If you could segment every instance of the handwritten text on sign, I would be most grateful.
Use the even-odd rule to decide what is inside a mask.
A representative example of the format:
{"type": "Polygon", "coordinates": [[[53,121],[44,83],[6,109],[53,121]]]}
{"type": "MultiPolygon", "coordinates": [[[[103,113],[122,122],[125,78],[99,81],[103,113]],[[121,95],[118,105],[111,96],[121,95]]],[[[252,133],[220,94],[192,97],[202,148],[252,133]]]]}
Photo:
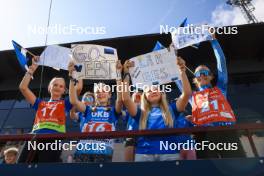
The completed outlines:
{"type": "Polygon", "coordinates": [[[134,67],[131,67],[129,71],[130,73],[133,85],[136,85],[136,87],[140,88],[142,87],[138,85],[154,85],[158,84],[159,85],[168,83],[178,79],[179,78],[179,74],[178,67],[176,64],[176,57],[175,52],[172,48],[170,52],[168,49],[161,49],[163,50],[156,51],[146,54],[135,57],[129,60],[134,61],[135,65],[134,67]]]}
{"type": "Polygon", "coordinates": [[[116,70],[116,63],[118,59],[117,53],[116,49],[109,47],[97,45],[86,44],[83,44],[79,45],[74,45],[72,48],[73,59],[75,60],[76,65],[76,69],[77,71],[75,76],[79,79],[116,79],[117,75],[116,70]]]}
{"type": "Polygon", "coordinates": [[[187,28],[185,27],[181,27],[171,33],[173,43],[176,48],[179,49],[193,45],[204,41],[211,40],[212,40],[212,35],[209,33],[208,28],[206,28],[199,26],[194,26],[192,27],[187,28]],[[198,30],[199,29],[201,30],[198,30]]]}

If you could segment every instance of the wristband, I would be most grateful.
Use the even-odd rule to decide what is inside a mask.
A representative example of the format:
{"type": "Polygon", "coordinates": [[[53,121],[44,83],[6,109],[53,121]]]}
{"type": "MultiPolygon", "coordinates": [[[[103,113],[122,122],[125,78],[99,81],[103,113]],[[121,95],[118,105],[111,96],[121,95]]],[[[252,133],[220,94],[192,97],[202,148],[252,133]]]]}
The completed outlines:
{"type": "Polygon", "coordinates": [[[73,81],[74,83],[74,87],[79,81],[78,80],[74,78],[70,75],[69,76],[70,81],[73,81]]]}

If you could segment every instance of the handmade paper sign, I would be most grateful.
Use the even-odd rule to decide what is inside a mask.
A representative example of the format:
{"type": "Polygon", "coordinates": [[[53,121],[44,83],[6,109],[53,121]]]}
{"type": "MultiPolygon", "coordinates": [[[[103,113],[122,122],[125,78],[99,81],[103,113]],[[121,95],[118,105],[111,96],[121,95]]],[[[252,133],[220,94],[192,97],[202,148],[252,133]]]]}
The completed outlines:
{"type": "Polygon", "coordinates": [[[50,45],[44,50],[40,56],[40,60],[39,60],[38,64],[41,65],[52,67],[56,69],[60,69],[67,70],[68,65],[70,58],[71,53],[71,49],[69,48],[62,47],[57,45],[50,45]]]}
{"type": "Polygon", "coordinates": [[[178,79],[179,78],[179,74],[178,67],[176,63],[176,57],[174,49],[171,48],[169,52],[167,48],[160,50],[149,53],[132,58],[129,60],[133,61],[135,66],[130,68],[129,70],[131,77],[133,85],[138,88],[142,88],[145,85],[151,86],[152,85],[159,85],[168,83],[178,79]]]}
{"type": "Polygon", "coordinates": [[[117,50],[113,48],[105,46],[86,44],[80,44],[78,45],[72,45],[72,56],[75,62],[75,66],[76,72],[75,77],[78,79],[99,79],[103,80],[112,79],[116,79],[117,77],[116,67],[116,63],[118,59],[117,52],[117,50]]]}
{"type": "Polygon", "coordinates": [[[211,40],[213,39],[211,34],[209,33],[208,28],[201,26],[194,26],[190,27],[180,27],[176,30],[171,33],[173,43],[175,47],[175,48],[179,49],[193,45],[204,41],[211,40]],[[198,30],[199,29],[201,30],[198,30]]]}

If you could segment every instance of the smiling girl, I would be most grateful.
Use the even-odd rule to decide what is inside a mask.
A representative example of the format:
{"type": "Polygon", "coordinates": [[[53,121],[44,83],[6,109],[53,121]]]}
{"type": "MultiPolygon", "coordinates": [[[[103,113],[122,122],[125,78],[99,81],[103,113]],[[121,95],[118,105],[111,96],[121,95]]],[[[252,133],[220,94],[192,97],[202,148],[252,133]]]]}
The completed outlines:
{"type": "MultiPolygon", "coordinates": [[[[83,117],[81,125],[81,132],[87,132],[85,133],[94,132],[100,132],[115,131],[115,126],[122,107],[121,94],[117,92],[117,98],[114,106],[110,104],[111,94],[110,90],[107,89],[107,85],[103,83],[100,83],[94,86],[94,105],[87,105],[83,102],[78,99],[77,96],[76,85],[75,87],[73,81],[71,78],[69,92],[70,98],[70,102],[75,106],[77,111],[83,113],[82,117],[83,117]]],[[[104,145],[104,147],[100,149],[98,148],[88,149],[84,151],[88,158],[88,162],[111,162],[113,154],[113,139],[107,139],[103,140],[87,140],[82,142],[88,143],[100,145],[100,146],[104,145]]],[[[70,62],[68,66],[69,75],[72,79],[73,72],[75,71],[74,62],[70,62]]],[[[117,64],[117,70],[120,71],[122,70],[122,66],[119,61],[117,64]]],[[[121,84],[121,80],[117,80],[117,85],[121,84]]]]}
{"type": "MultiPolygon", "coordinates": [[[[34,73],[38,67],[36,63],[40,57],[33,57],[32,64],[29,68],[19,86],[21,92],[27,101],[31,104],[33,108],[36,112],[32,133],[38,134],[42,134],[47,133],[45,134],[56,133],[65,133],[66,131],[65,122],[66,124],[66,115],[71,110],[72,106],[68,98],[62,99],[66,89],[65,79],[58,77],[53,78],[50,82],[48,86],[48,91],[50,94],[50,99],[47,101],[36,97],[34,93],[29,89],[29,84],[34,73]]],[[[35,153],[34,157],[32,158],[32,162],[57,162],[61,161],[60,158],[60,151],[46,150],[48,151],[34,151],[35,153]]],[[[27,156],[29,152],[26,144],[20,157],[19,161],[24,162],[28,156],[27,156]]],[[[53,140],[40,141],[46,143],[55,142],[53,140]]]]}
{"type": "Polygon", "coordinates": [[[193,92],[192,101],[192,117],[191,121],[198,126],[222,126],[231,125],[235,123],[236,119],[232,109],[226,98],[227,92],[227,86],[228,78],[225,58],[222,50],[217,40],[216,39],[211,41],[211,44],[214,50],[217,61],[218,77],[216,86],[212,86],[212,81],[214,77],[210,69],[206,65],[202,65],[198,66],[195,70],[195,77],[193,81],[196,86],[197,91],[193,92]]]}

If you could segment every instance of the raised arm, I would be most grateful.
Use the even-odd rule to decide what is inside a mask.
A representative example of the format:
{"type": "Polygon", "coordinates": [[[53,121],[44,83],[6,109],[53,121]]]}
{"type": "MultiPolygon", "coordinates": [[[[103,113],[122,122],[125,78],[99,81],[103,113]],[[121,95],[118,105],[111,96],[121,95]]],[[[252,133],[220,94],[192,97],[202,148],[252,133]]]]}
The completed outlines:
{"type": "Polygon", "coordinates": [[[133,63],[128,60],[124,63],[123,69],[124,73],[123,85],[122,90],[122,96],[123,102],[128,111],[128,112],[132,117],[136,116],[137,112],[137,107],[136,103],[133,102],[130,95],[129,88],[130,75],[129,74],[129,67],[132,67],[133,65],[133,63]]]}
{"type": "Polygon", "coordinates": [[[35,95],[29,88],[29,84],[32,78],[34,73],[38,66],[36,63],[39,58],[38,56],[32,59],[32,64],[29,68],[22,80],[19,86],[19,88],[21,92],[27,101],[32,105],[34,104],[36,100],[36,96],[35,95]]]}
{"type": "MultiPolygon", "coordinates": [[[[73,120],[78,120],[79,116],[78,118],[78,112],[77,114],[76,109],[74,106],[70,111],[70,118],[73,120]]],[[[83,88],[83,80],[81,79],[79,80],[78,81],[78,82],[76,86],[77,86],[76,90],[77,88],[77,94],[79,97],[83,88]]]]}
{"type": "Polygon", "coordinates": [[[227,92],[228,74],[227,72],[226,59],[222,49],[217,39],[215,39],[210,41],[216,58],[217,64],[218,76],[217,83],[217,87],[221,89],[222,93],[226,96],[227,92]]]}
{"type": "Polygon", "coordinates": [[[177,110],[180,112],[184,111],[186,106],[187,106],[189,99],[192,93],[191,87],[187,76],[186,73],[185,61],[180,57],[178,57],[177,60],[177,64],[179,67],[180,77],[182,84],[182,93],[178,99],[176,101],[177,110]]]}
{"type": "Polygon", "coordinates": [[[116,113],[121,113],[122,108],[123,104],[122,99],[122,95],[121,90],[118,89],[118,87],[122,86],[121,83],[122,85],[121,77],[122,65],[119,59],[116,66],[117,72],[117,78],[116,82],[117,86],[117,98],[115,103],[115,107],[116,113]]]}
{"type": "Polygon", "coordinates": [[[77,111],[81,112],[85,112],[86,108],[85,104],[84,104],[78,99],[77,95],[76,86],[73,84],[75,84],[72,77],[74,70],[75,72],[74,63],[71,61],[68,66],[69,75],[70,79],[69,91],[70,103],[75,107],[77,111]]]}
{"type": "Polygon", "coordinates": [[[78,81],[78,82],[76,86],[77,86],[76,90],[77,88],[77,95],[80,96],[83,88],[83,80],[81,79],[79,80],[78,81]]]}
{"type": "MultiPolygon", "coordinates": [[[[181,80],[176,80],[175,83],[181,93],[183,92],[183,88],[181,80]]],[[[192,105],[192,97],[190,96],[188,101],[190,105],[191,107],[192,105]]]]}

